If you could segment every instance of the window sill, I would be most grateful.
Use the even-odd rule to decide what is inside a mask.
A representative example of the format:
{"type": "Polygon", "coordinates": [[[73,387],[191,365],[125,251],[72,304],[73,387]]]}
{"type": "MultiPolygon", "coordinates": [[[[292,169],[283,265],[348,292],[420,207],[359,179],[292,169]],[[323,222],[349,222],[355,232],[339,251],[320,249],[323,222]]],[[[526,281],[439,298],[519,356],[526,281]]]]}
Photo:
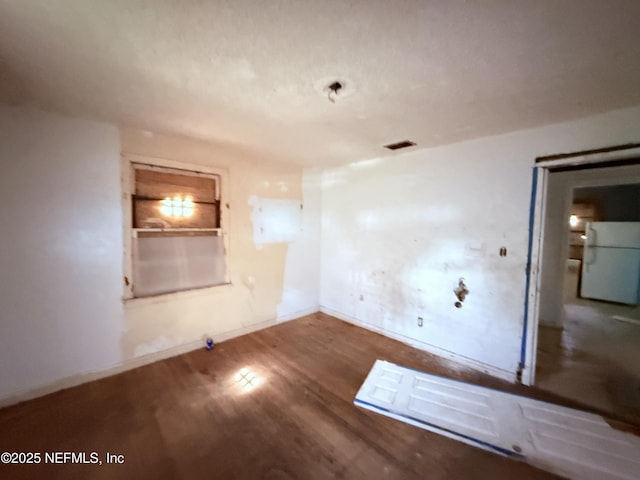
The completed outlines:
{"type": "Polygon", "coordinates": [[[197,288],[175,292],[166,293],[142,297],[121,298],[126,308],[129,306],[133,307],[156,304],[168,303],[170,302],[205,296],[212,294],[219,294],[230,290],[233,285],[232,283],[225,283],[217,285],[197,288]]]}

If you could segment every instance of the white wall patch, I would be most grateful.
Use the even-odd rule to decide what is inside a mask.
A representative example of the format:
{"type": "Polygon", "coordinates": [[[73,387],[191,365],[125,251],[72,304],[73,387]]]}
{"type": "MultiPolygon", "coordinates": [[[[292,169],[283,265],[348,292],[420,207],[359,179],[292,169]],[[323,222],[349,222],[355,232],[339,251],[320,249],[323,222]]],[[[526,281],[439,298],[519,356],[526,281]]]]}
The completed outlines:
{"type": "Polygon", "coordinates": [[[301,200],[275,199],[252,197],[251,204],[253,208],[251,216],[253,225],[254,241],[255,245],[261,245],[275,243],[290,243],[296,240],[302,230],[302,216],[303,212],[301,200]]]}

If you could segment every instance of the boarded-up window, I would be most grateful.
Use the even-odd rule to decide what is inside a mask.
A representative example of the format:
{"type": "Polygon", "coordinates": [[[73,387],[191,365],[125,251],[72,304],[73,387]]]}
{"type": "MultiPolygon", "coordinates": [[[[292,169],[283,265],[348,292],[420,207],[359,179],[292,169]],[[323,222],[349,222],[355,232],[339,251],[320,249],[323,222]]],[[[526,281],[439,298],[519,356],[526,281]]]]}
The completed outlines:
{"type": "Polygon", "coordinates": [[[133,292],[136,297],[147,296],[222,284],[225,279],[224,245],[220,226],[220,196],[218,176],[178,170],[163,169],[134,164],[134,189],[132,199],[133,263],[133,292]]]}
{"type": "Polygon", "coordinates": [[[216,179],[211,177],[190,175],[181,173],[173,173],[135,168],[135,194],[133,200],[133,228],[219,228],[219,222],[216,179]]]}

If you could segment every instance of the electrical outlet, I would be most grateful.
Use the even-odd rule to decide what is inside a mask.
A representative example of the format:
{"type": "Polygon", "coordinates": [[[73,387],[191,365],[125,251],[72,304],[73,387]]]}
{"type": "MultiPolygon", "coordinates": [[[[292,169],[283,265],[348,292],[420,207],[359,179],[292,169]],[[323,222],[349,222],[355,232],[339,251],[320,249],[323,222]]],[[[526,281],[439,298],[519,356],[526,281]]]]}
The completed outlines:
{"type": "Polygon", "coordinates": [[[418,326],[421,327],[423,326],[423,319],[422,317],[418,317],[418,326]]]}

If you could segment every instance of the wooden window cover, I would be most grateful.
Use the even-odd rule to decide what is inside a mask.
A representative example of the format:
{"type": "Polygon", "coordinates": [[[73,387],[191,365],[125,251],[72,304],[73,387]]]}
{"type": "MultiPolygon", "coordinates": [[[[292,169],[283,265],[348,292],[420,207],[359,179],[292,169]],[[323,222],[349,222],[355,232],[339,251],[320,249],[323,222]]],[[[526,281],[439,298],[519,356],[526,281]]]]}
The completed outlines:
{"type": "Polygon", "coordinates": [[[219,228],[219,203],[217,199],[216,178],[135,168],[135,193],[133,197],[133,228],[219,228]],[[161,210],[165,198],[172,198],[191,199],[194,205],[193,214],[189,216],[178,216],[164,215],[161,210]]]}
{"type": "Polygon", "coordinates": [[[192,175],[142,169],[135,169],[135,193],[137,197],[143,197],[148,199],[161,200],[167,197],[172,198],[176,196],[190,196],[195,203],[215,203],[217,199],[216,196],[216,182],[214,178],[192,175]]]}
{"type": "Polygon", "coordinates": [[[202,236],[213,237],[217,237],[221,236],[220,231],[200,231],[180,230],[178,231],[142,231],[137,233],[137,238],[159,238],[182,237],[197,237],[202,236]]]}

